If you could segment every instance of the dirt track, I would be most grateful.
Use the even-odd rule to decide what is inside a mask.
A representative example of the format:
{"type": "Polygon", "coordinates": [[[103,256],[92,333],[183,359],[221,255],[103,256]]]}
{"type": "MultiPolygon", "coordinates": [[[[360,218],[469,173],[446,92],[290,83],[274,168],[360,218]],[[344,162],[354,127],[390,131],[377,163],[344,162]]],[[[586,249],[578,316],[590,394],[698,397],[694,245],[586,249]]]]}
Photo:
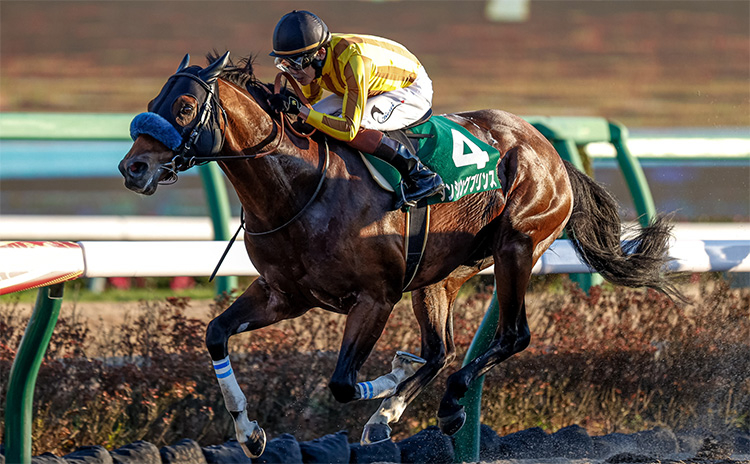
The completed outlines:
{"type": "MultiPolygon", "coordinates": [[[[679,442],[670,443],[663,438],[677,436],[662,429],[638,434],[607,437],[593,437],[594,446],[581,446],[582,430],[572,427],[551,435],[531,429],[500,438],[506,444],[493,447],[484,439],[480,451],[480,462],[488,464],[617,464],[621,463],[676,464],[722,464],[750,462],[750,455],[733,452],[738,448],[750,453],[750,435],[715,436],[699,439],[697,434],[691,438],[686,435],[679,436],[679,442]],[[649,439],[641,444],[642,449],[622,447],[617,452],[603,452],[607,442],[610,451],[614,450],[613,443],[642,439],[648,435],[649,439]],[[544,442],[549,446],[554,440],[554,436],[564,434],[572,430],[574,434],[545,449],[544,442]],[[540,441],[523,443],[518,437],[534,435],[540,441]],[[495,460],[489,456],[503,454],[510,457],[495,460]],[[670,447],[674,449],[670,452],[664,451],[670,447]],[[673,452],[679,446],[681,452],[673,452]]],[[[316,462],[398,463],[403,462],[452,463],[457,461],[451,439],[438,431],[435,426],[397,443],[390,441],[364,447],[357,444],[348,444],[346,433],[331,434],[312,441],[298,443],[292,435],[283,435],[269,441],[262,457],[263,462],[303,463],[316,462]]],[[[177,443],[159,449],[147,442],[136,442],[108,453],[103,447],[84,448],[64,457],[68,459],[88,457],[87,464],[105,463],[110,455],[120,463],[155,462],[190,464],[249,463],[258,461],[247,459],[235,441],[203,448],[193,440],[182,440],[177,443]]],[[[495,432],[483,426],[483,439],[495,432]]]]}

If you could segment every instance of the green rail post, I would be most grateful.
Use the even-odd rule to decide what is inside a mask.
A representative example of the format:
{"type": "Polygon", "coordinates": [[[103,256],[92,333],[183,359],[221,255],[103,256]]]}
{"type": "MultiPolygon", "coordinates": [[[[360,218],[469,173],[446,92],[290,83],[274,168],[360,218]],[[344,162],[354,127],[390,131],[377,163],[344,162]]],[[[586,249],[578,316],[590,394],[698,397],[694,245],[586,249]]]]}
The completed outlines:
{"type": "Polygon", "coordinates": [[[572,164],[579,170],[586,173],[583,161],[578,150],[578,147],[575,141],[570,139],[566,139],[564,140],[552,140],[551,142],[562,159],[569,161],[572,164]]]}
{"type": "MultiPolygon", "coordinates": [[[[454,461],[458,463],[479,461],[481,414],[481,400],[484,375],[474,380],[460,403],[465,407],[466,421],[464,425],[455,435],[456,444],[454,461]]],[[[499,318],[499,309],[496,292],[494,292],[489,306],[464,359],[462,366],[465,366],[488,349],[493,340],[499,318]]]]}
{"type": "Polygon", "coordinates": [[[609,127],[611,135],[611,143],[615,146],[617,160],[630,192],[633,200],[640,224],[645,227],[656,217],[656,211],[654,202],[643,170],[638,160],[631,153],[627,147],[626,141],[628,134],[627,128],[619,123],[609,121],[609,127]]]}
{"type": "MultiPolygon", "coordinates": [[[[232,239],[232,233],[230,224],[231,214],[227,192],[220,167],[216,163],[212,162],[199,167],[213,226],[214,240],[218,241],[222,240],[227,241],[232,239]]],[[[216,294],[220,295],[226,292],[229,296],[238,286],[238,278],[235,276],[221,276],[216,278],[216,294]]]]}
{"type": "Polygon", "coordinates": [[[6,463],[30,463],[32,450],[33,399],[36,378],[58,318],[63,297],[64,283],[59,283],[39,290],[34,310],[15,357],[10,373],[6,401],[5,423],[6,463]]]}

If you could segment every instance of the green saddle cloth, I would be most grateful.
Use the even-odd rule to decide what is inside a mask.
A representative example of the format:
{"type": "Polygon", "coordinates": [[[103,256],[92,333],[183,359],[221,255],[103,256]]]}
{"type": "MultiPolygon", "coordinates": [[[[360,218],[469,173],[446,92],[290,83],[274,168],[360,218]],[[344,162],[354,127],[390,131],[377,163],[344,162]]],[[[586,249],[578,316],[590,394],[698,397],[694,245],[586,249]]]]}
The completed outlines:
{"type": "MultiPolygon", "coordinates": [[[[419,146],[417,155],[425,165],[440,175],[446,186],[446,197],[434,196],[428,200],[428,204],[455,201],[469,194],[502,188],[496,172],[496,167],[500,157],[499,151],[480,140],[460,125],[442,116],[433,116],[430,120],[408,130],[416,134],[428,134],[432,137],[419,138],[419,146]]],[[[369,154],[363,154],[363,159],[379,185],[389,191],[396,191],[402,177],[392,165],[369,154]]]]}

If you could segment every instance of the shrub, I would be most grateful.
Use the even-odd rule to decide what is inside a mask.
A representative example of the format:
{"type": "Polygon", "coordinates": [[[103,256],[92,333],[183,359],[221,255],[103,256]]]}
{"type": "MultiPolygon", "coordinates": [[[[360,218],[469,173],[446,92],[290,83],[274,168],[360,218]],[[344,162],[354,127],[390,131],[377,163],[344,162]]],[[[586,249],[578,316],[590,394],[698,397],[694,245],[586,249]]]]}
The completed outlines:
{"type": "MultiPolygon", "coordinates": [[[[569,283],[550,293],[537,285],[527,300],[533,339],[529,348],[487,373],[483,397],[483,422],[502,434],[537,426],[553,431],[571,424],[583,425],[591,433],[630,432],[659,425],[673,427],[750,428],[750,292],[729,288],[721,281],[703,280],[697,284],[696,304],[681,308],[654,291],[594,287],[588,296],[569,283]]],[[[205,445],[222,443],[233,435],[233,426],[224,406],[203,342],[206,323],[226,302],[207,307],[204,320],[185,317],[185,309],[198,303],[184,298],[169,298],[164,301],[142,302],[140,310],[113,327],[95,328],[74,314],[60,318],[39,374],[34,403],[33,454],[49,451],[62,455],[80,445],[99,444],[111,449],[142,439],[160,446],[189,437],[205,445]]],[[[334,369],[345,317],[314,309],[310,315],[230,339],[230,351],[237,378],[247,395],[251,418],[257,419],[271,437],[290,432],[303,441],[346,428],[356,438],[378,403],[336,404],[326,385],[334,369]]],[[[396,306],[383,335],[361,373],[361,379],[372,379],[388,371],[395,349],[419,353],[419,330],[407,301],[396,306]]],[[[455,339],[461,360],[493,292],[485,280],[476,279],[473,291],[463,293],[456,306],[455,339]]],[[[4,414],[8,372],[27,322],[13,304],[0,309],[0,414],[4,414]]],[[[413,402],[393,431],[398,440],[436,423],[435,415],[448,372],[443,373],[413,402]]]]}

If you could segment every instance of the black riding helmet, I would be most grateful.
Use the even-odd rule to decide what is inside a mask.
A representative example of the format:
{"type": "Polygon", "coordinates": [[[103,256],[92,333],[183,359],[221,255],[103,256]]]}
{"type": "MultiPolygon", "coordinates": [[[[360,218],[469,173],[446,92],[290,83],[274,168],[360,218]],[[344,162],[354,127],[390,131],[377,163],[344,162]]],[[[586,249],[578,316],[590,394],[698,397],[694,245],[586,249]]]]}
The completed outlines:
{"type": "Polygon", "coordinates": [[[317,50],[329,42],[331,35],[327,26],[320,18],[311,12],[294,10],[281,18],[275,28],[273,35],[273,50],[269,55],[279,58],[294,58],[305,57],[308,64],[317,50]]]}

